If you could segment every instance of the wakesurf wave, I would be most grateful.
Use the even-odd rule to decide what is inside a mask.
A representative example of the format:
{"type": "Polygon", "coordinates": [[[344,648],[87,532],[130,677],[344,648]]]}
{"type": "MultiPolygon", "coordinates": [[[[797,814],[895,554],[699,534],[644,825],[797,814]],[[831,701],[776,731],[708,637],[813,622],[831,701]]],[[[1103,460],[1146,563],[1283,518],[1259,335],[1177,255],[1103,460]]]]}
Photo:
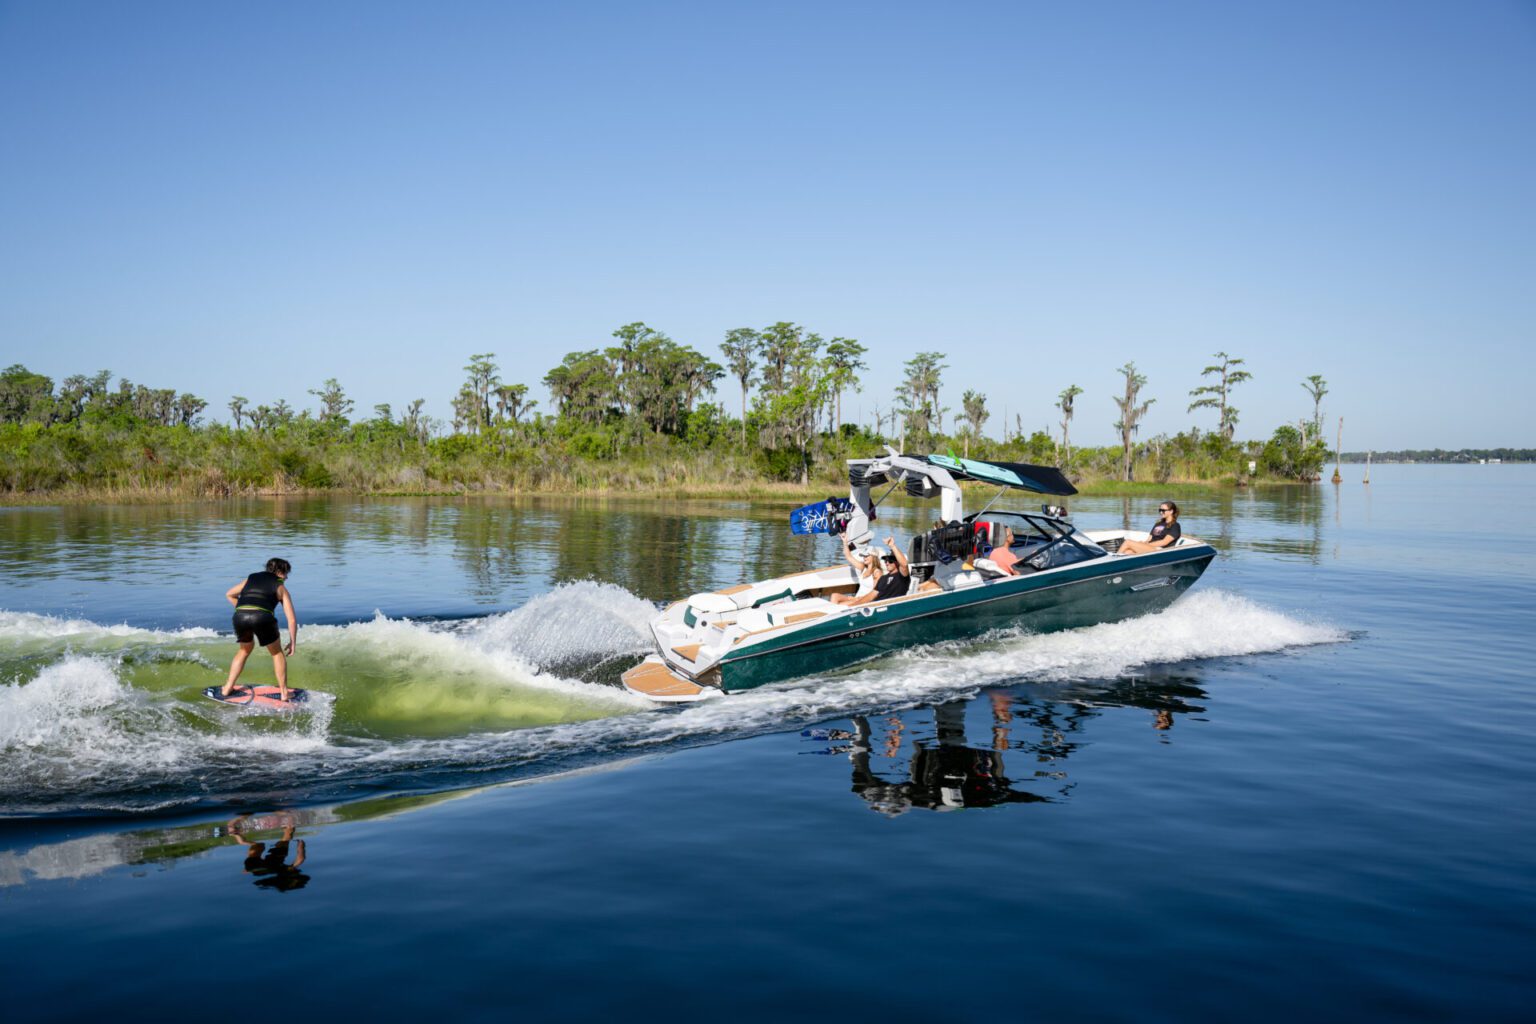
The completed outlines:
{"type": "MultiPolygon", "coordinates": [[[[302,802],[329,798],[341,791],[440,788],[491,779],[554,773],[587,763],[800,727],[824,719],[952,699],[988,686],[1112,679],[1147,666],[1284,652],[1347,639],[1336,627],[1298,619],[1221,590],[1200,590],[1155,616],[1046,636],[1007,631],[972,641],[921,648],[854,669],[755,690],[679,710],[659,711],[615,685],[618,673],[647,651],[655,606],[612,584],[585,582],[562,585],[509,612],[475,620],[427,623],[383,617],[341,626],[305,627],[289,682],[335,696],[308,715],[252,715],[206,701],[200,690],[222,681],[232,647],[230,636],[206,629],[161,631],[0,611],[0,815],[131,813],[259,798],[302,802]]],[[[245,678],[265,683],[271,664],[256,655],[245,678]]]]}

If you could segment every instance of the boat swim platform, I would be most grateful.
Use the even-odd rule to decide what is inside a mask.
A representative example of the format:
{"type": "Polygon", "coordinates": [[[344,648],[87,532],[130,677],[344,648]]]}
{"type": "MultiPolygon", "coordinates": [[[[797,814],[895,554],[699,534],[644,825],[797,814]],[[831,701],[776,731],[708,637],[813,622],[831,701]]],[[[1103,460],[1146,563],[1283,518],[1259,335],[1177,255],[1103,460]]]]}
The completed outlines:
{"type": "Polygon", "coordinates": [[[701,685],[676,674],[658,658],[651,657],[627,671],[621,676],[624,687],[630,692],[658,702],[671,703],[694,702],[719,695],[723,692],[717,687],[701,685]]]}

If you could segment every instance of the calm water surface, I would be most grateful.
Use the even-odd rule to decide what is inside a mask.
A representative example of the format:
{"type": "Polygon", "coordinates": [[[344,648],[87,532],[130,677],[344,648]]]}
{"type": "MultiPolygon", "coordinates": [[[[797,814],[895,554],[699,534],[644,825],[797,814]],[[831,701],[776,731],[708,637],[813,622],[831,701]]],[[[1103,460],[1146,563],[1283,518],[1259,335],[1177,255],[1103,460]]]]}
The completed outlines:
{"type": "MultiPolygon", "coordinates": [[[[1536,1001],[1536,701],[1528,668],[1536,618],[1536,558],[1530,544],[1536,467],[1374,467],[1372,480],[1185,501],[1183,524],[1224,552],[1193,592],[1158,617],[1052,636],[1002,635],[682,709],[652,710],[614,685],[644,650],[655,603],[751,577],[837,561],[832,542],[789,536],[785,507],[740,502],[399,500],[0,510],[0,928],[9,1019],[72,1019],[103,1012],[221,1013],[257,994],[292,1012],[471,1018],[633,1016],[780,1018],[824,1010],[890,1019],[1187,1020],[1529,1020],[1536,1001]],[[293,681],[333,696],[300,718],[236,714],[197,695],[221,678],[232,648],[223,590],[276,553],[288,558],[302,623],[293,681]]],[[[1072,513],[1084,528],[1150,524],[1155,500],[1076,499],[1072,513]]],[[[881,517],[904,540],[928,514],[906,506],[881,517]]]]}

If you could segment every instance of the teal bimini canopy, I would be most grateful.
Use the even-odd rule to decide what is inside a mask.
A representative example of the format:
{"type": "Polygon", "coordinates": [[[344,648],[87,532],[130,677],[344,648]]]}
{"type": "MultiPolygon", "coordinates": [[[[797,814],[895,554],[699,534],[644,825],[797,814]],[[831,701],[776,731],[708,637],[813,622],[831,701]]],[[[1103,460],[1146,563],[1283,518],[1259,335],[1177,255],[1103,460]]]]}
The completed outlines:
{"type": "Polygon", "coordinates": [[[955,479],[971,479],[1051,495],[1075,495],[1078,491],[1066,478],[1059,469],[1022,463],[982,461],[935,454],[925,456],[929,463],[947,470],[955,479]]]}

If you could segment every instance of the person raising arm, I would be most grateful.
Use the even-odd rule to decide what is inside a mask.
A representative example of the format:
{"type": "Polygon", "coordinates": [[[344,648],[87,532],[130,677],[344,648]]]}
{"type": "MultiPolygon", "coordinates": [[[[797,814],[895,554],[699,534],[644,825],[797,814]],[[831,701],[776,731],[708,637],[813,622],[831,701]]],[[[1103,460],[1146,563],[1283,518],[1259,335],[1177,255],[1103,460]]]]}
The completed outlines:
{"type": "Polygon", "coordinates": [[[907,559],[897,546],[894,537],[887,537],[885,542],[889,550],[880,554],[883,573],[876,581],[873,589],[845,603],[852,605],[860,605],[906,595],[909,584],[910,567],[907,559]]]}
{"type": "Polygon", "coordinates": [[[872,592],[875,582],[881,574],[880,560],[873,549],[866,548],[862,558],[857,554],[855,545],[851,543],[845,545],[845,557],[854,570],[858,581],[856,593],[852,595],[842,594],[832,594],[830,600],[835,604],[844,605],[851,604],[868,593],[872,592]]]}

